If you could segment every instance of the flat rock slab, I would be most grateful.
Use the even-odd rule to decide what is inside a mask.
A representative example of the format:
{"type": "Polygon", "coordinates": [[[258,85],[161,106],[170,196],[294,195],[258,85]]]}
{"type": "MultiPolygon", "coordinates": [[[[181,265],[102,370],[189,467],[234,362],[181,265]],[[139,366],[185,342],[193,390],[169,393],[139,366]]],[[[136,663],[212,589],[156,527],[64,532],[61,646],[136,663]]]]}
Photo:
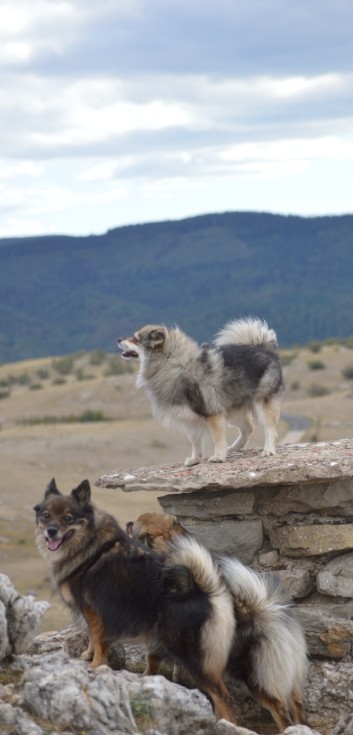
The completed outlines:
{"type": "Polygon", "coordinates": [[[145,490],[168,492],[189,493],[200,489],[219,490],[219,488],[248,488],[257,486],[280,485],[293,485],[306,483],[321,482],[327,480],[349,478],[353,476],[353,439],[343,439],[339,441],[282,445],[277,448],[277,455],[269,457],[262,457],[260,448],[230,453],[226,463],[210,463],[206,461],[193,467],[186,467],[182,464],[176,464],[124,469],[119,468],[99,478],[95,483],[97,487],[117,488],[126,492],[145,490]]]}

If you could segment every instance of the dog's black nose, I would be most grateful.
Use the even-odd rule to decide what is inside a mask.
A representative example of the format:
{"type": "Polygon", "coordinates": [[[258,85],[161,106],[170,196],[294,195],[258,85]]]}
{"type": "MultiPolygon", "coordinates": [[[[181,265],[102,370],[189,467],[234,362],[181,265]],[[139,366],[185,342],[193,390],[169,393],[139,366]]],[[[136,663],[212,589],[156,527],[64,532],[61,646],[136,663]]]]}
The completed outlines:
{"type": "Polygon", "coordinates": [[[56,526],[48,526],[47,531],[47,533],[50,538],[54,538],[56,535],[58,530],[56,526]]]}

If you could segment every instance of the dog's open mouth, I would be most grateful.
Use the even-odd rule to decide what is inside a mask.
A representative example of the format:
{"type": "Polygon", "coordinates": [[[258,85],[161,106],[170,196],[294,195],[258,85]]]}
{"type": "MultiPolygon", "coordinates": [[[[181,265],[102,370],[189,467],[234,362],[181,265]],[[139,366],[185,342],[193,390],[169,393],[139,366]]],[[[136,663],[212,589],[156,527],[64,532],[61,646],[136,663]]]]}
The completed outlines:
{"type": "Polygon", "coordinates": [[[46,538],[48,550],[53,551],[54,551],[58,550],[65,541],[72,537],[75,531],[73,529],[69,531],[62,537],[60,538],[46,538]]]}
{"type": "Polygon", "coordinates": [[[126,350],[122,352],[121,356],[125,359],[138,359],[138,357],[139,357],[137,352],[133,350],[126,350]]]}

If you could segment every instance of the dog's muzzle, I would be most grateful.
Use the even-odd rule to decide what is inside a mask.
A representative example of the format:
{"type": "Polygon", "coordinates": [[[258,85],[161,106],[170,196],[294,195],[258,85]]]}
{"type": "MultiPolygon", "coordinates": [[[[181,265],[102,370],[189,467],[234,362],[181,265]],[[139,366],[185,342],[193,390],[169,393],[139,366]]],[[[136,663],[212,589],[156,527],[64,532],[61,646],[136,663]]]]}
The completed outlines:
{"type": "Polygon", "coordinates": [[[46,530],[45,537],[47,543],[47,547],[49,551],[57,551],[61,546],[64,541],[72,537],[74,533],[74,529],[69,530],[66,534],[58,536],[59,532],[56,526],[49,526],[46,530]]]}
{"type": "Polygon", "coordinates": [[[121,355],[123,359],[138,359],[139,355],[138,354],[135,350],[131,349],[124,349],[124,343],[128,345],[131,341],[131,340],[127,338],[120,338],[117,343],[120,349],[123,350],[122,355],[121,355]]]}

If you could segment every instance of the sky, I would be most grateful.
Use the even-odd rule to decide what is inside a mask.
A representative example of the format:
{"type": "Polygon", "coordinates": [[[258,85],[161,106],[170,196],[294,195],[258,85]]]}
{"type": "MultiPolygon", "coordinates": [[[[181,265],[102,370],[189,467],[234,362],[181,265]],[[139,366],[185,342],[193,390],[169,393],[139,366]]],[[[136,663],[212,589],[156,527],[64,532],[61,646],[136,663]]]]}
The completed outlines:
{"type": "Polygon", "coordinates": [[[122,225],[182,218],[211,212],[258,211],[309,216],[353,213],[353,2],[347,0],[139,0],[0,0],[0,238],[49,234],[94,235],[122,225]]]}

